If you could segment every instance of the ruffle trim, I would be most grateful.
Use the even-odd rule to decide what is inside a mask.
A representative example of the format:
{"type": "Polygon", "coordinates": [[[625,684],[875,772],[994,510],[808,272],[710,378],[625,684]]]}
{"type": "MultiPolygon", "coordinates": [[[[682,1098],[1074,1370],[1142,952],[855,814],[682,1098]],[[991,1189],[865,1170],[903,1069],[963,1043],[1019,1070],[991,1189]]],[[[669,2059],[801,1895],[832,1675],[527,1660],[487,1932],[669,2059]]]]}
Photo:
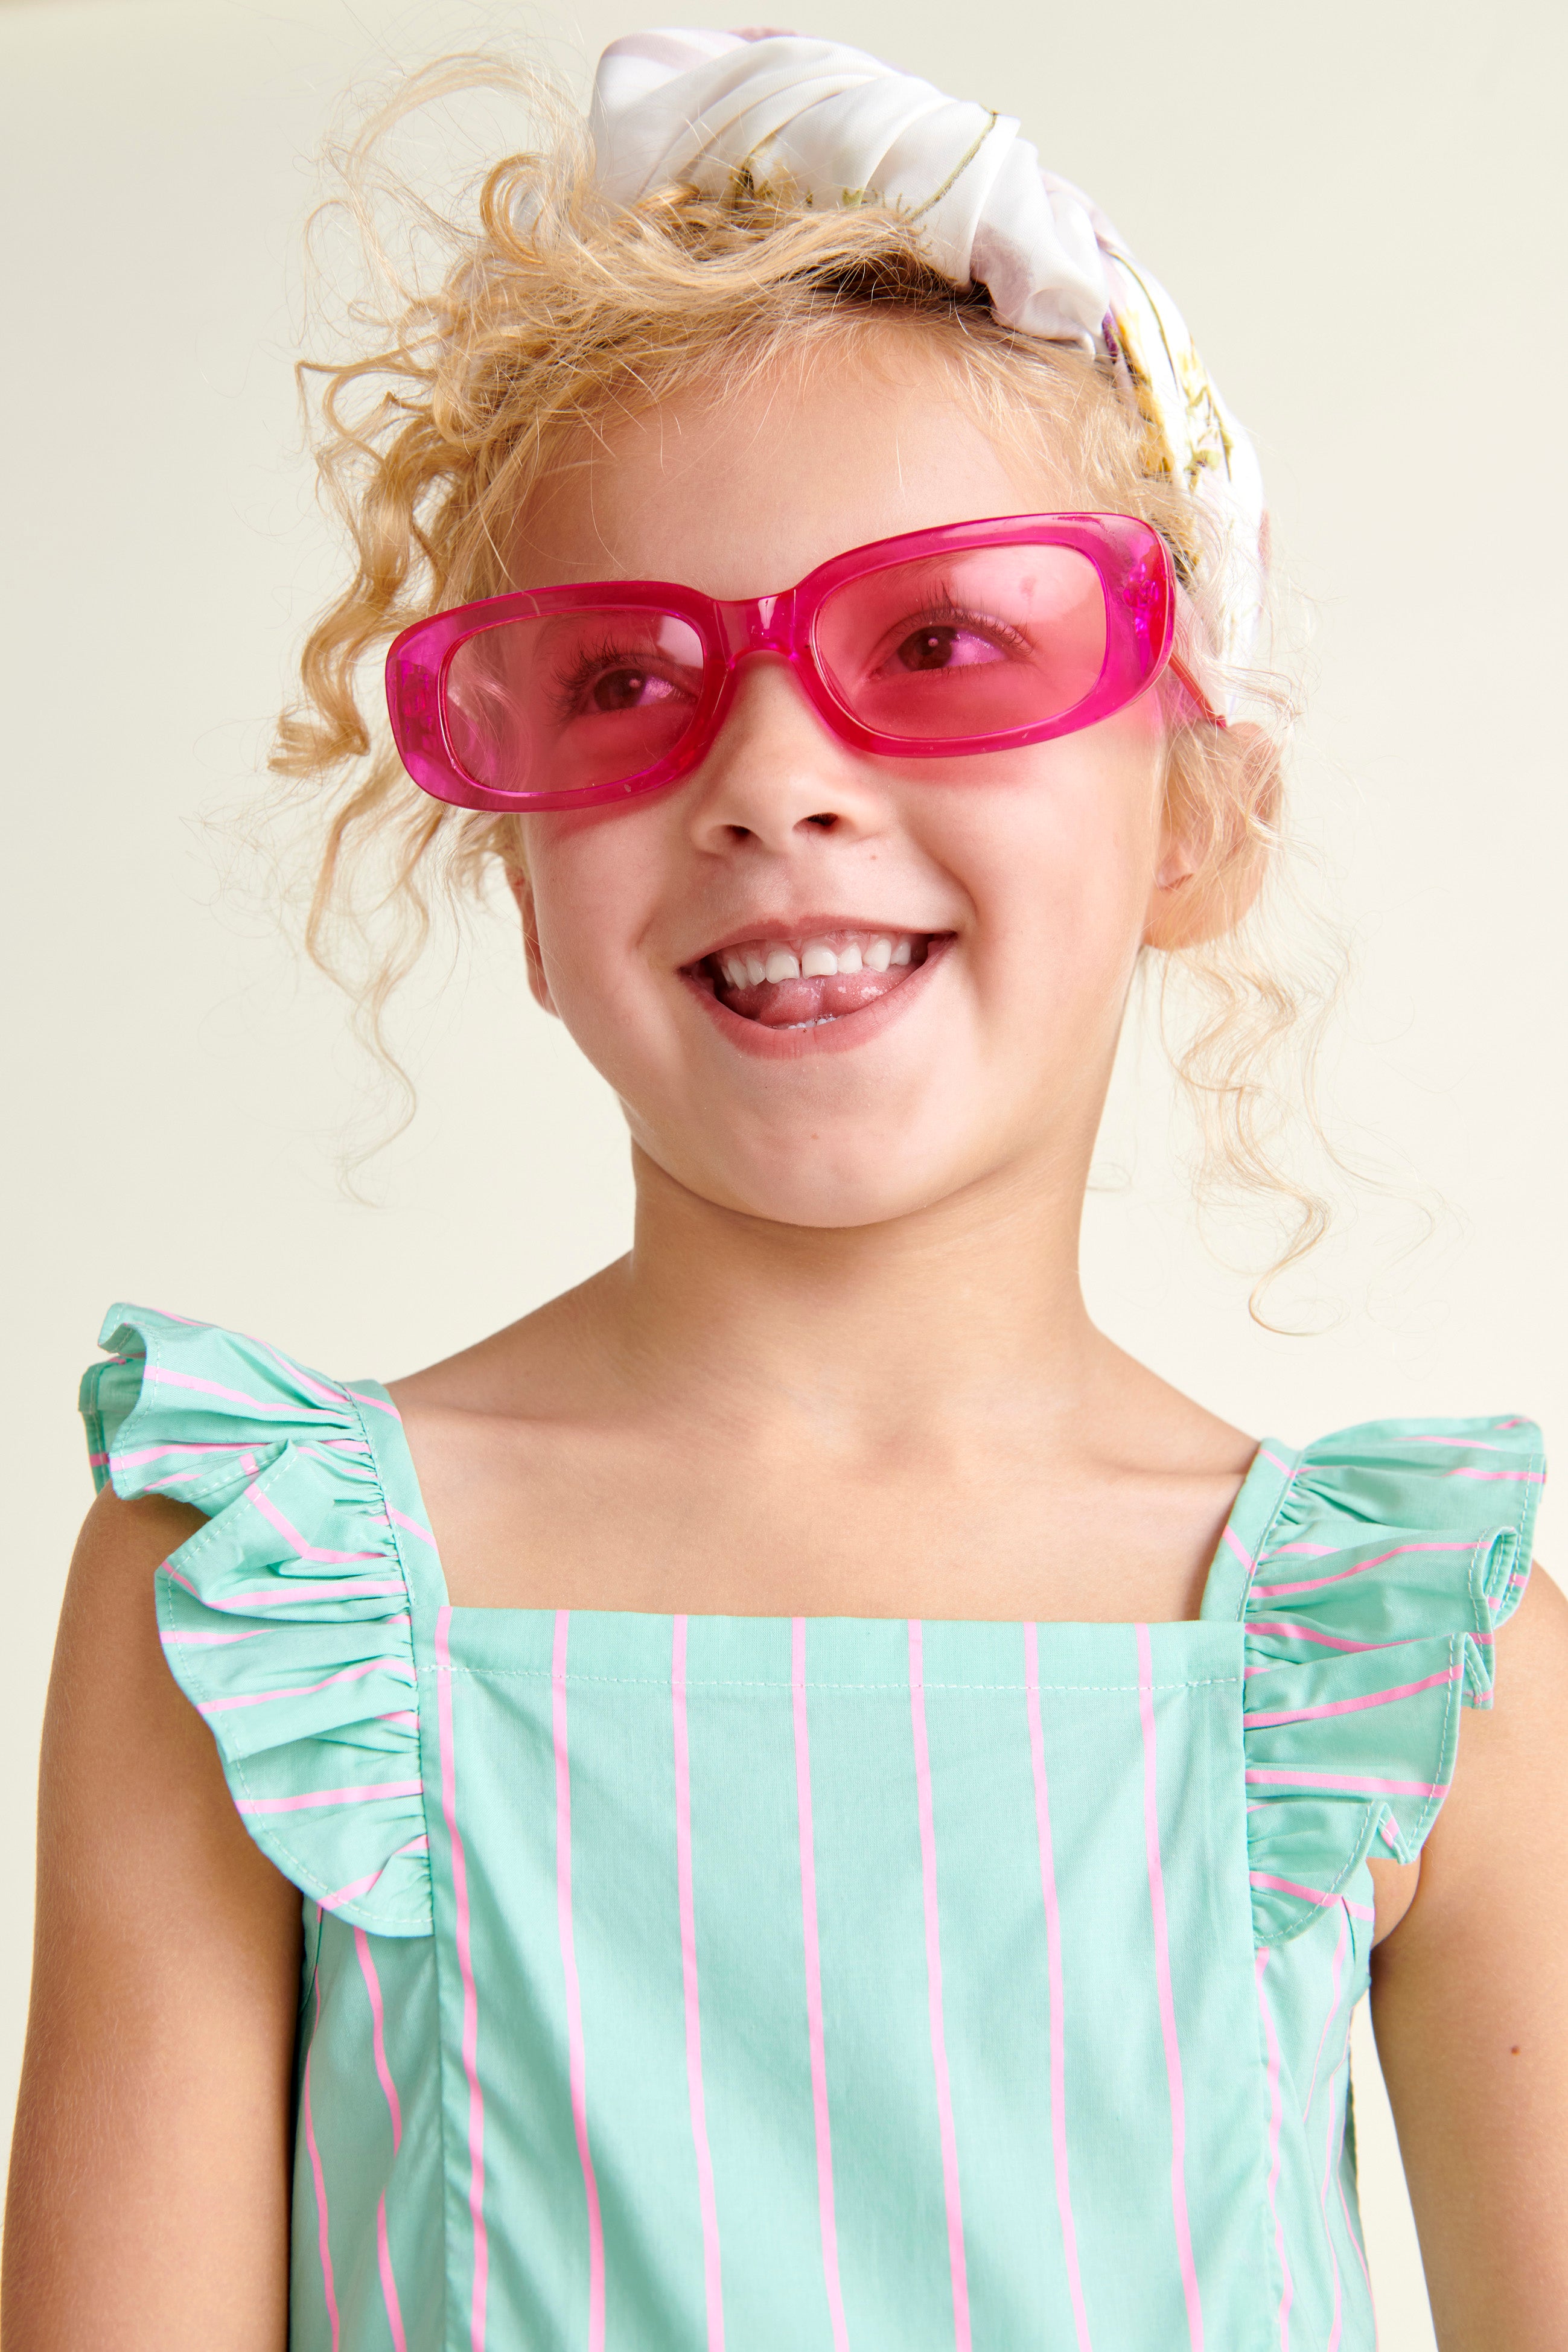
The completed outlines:
{"type": "Polygon", "coordinates": [[[1539,1430],[1528,1420],[1377,1422],[1335,1433],[1277,1466],[1289,1473],[1254,1556],[1245,1556],[1245,1753],[1255,1935],[1259,1945],[1288,1940],[1338,1902],[1368,1855],[1413,1862],[1430,1831],[1454,1774],[1461,1706],[1492,1705],[1496,1633],[1517,1607],[1530,1573],[1532,1530],[1545,1471],[1539,1430]]]}
{"type": "Polygon", "coordinates": [[[193,1504],[207,1520],[157,1571],[157,1606],[164,1652],[176,1680],[212,1729],[236,1804],[256,1843],[298,1887],[347,1921],[384,1936],[431,1932],[430,1888],[409,1593],[364,1417],[391,1406],[306,1370],[264,1343],[144,1308],[114,1307],[99,1342],[113,1353],[84,1375],[80,1400],[95,1479],[127,1499],[158,1494],[193,1504]]]}

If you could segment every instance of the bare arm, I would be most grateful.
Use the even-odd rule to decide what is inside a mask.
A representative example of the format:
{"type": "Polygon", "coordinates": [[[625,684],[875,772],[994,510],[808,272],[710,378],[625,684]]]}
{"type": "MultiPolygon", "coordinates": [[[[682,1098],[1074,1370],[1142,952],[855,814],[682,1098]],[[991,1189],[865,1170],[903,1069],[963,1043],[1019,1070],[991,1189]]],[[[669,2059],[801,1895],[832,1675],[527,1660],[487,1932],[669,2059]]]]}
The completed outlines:
{"type": "Polygon", "coordinates": [[[1561,2352],[1568,2302],[1568,1600],[1538,1570],[1516,1616],[1500,1638],[1497,1711],[1465,1715],[1455,1784],[1423,1854],[1415,1898],[1397,1927],[1373,1951],[1373,2021],[1399,2136],[1441,2352],[1561,2352]]]}
{"type": "Polygon", "coordinates": [[[187,1507],[156,1499],[125,1504],[105,1493],[89,1514],[72,1566],[57,1643],[44,1733],[34,1985],[8,2193],[3,2319],[5,2352],[282,2352],[287,2337],[289,2130],[300,1931],[299,1895],[256,1849],[233,1809],[211,1737],[172,1678],[161,1652],[154,1611],[153,1570],[200,1521],[187,1507]]]}

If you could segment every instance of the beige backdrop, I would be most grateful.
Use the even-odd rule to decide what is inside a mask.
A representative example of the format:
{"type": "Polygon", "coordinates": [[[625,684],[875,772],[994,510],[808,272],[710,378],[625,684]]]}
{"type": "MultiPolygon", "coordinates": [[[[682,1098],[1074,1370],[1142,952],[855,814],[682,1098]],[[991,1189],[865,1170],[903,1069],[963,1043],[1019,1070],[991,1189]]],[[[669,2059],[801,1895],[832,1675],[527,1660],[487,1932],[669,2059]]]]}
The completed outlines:
{"type": "MultiPolygon", "coordinates": [[[[379,1207],[353,1206],[335,1188],[331,1150],[360,1084],[337,1002],[221,881],[224,854],[198,820],[244,793],[329,559],[299,446],[291,383],[310,154],[343,84],[488,33],[531,32],[577,74],[610,35],[673,12],[647,0],[596,0],[574,14],[358,0],[0,0],[4,192],[6,951],[14,956],[7,1154],[10,1698],[0,1728],[16,1829],[0,1963],[0,2077],[12,2078],[25,2012],[28,1808],[53,1620],[72,1530],[89,1492],[71,1397],[107,1302],[124,1296],[257,1329],[338,1372],[394,1374],[509,1318],[619,1250],[627,1226],[626,1156],[606,1093],[525,998],[512,942],[498,924],[420,1013],[426,1102],[414,1132],[381,1164],[379,1207]]],[[[1283,1340],[1248,1326],[1244,1284],[1196,1247],[1165,1148],[1157,1056],[1131,1055],[1086,1244],[1091,1297],[1116,1336],[1233,1420],[1300,1439],[1370,1413],[1521,1410],[1563,1426],[1562,1267],[1555,1213],[1562,1146],[1562,464],[1557,100],[1564,68],[1559,7],[1369,0],[1122,0],[1118,7],[836,0],[814,23],[1023,116],[1052,163],[1091,188],[1181,299],[1218,381],[1259,437],[1282,546],[1317,611],[1315,710],[1300,769],[1300,817],[1358,947],[1360,972],[1330,1092],[1395,1167],[1447,1201],[1436,1241],[1370,1288],[1397,1213],[1366,1215],[1330,1266],[1349,1316],[1324,1338],[1283,1340]]],[[[1391,2131],[1364,2030],[1358,2069],[1367,2217],[1385,2346],[1414,2352],[1432,2343],[1391,2131]]],[[[675,0],[687,19],[723,23],[726,10],[675,0]]]]}

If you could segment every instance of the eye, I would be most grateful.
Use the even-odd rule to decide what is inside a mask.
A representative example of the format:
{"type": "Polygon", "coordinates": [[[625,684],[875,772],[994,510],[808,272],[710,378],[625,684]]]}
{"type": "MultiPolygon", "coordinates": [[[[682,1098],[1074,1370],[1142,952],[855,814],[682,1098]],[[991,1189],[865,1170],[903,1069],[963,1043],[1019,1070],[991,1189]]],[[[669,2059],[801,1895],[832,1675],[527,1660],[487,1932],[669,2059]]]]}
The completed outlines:
{"type": "Polygon", "coordinates": [[[679,658],[667,665],[657,664],[661,647],[611,641],[590,644],[557,664],[552,696],[560,722],[565,724],[576,719],[619,716],[667,719],[678,705],[689,705],[700,678],[684,671],[679,658]]]}
{"type": "Polygon", "coordinates": [[[672,699],[678,691],[671,680],[632,666],[605,670],[590,684],[585,701],[596,712],[614,713],[642,709],[672,699]]]}
{"type": "Polygon", "coordinates": [[[923,626],[908,635],[897,646],[888,666],[909,672],[930,672],[995,663],[1007,658],[1003,649],[975,628],[956,622],[923,626]]]}

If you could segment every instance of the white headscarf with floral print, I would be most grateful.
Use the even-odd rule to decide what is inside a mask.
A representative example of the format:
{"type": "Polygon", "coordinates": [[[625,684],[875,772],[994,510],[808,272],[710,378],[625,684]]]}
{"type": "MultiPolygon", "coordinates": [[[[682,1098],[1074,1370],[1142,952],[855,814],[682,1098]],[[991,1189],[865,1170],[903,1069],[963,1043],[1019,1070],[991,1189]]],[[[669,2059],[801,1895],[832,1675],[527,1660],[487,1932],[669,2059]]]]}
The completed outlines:
{"type": "Polygon", "coordinates": [[[1246,664],[1258,630],[1266,550],[1264,493],[1254,447],[1213,386],[1172,299],[1132,258],[1110,222],[1079,189],[1044,168],[1016,119],[945,96],[931,84],[835,41],[772,32],[653,30],[613,42],[599,59],[592,110],[596,179],[613,201],[627,205],[676,182],[722,195],[744,169],[757,185],[776,178],[816,205],[882,205],[914,223],[934,268],[957,286],[984,285],[996,318],[1012,328],[1110,359],[1147,427],[1146,465],[1185,484],[1213,518],[1223,551],[1216,598],[1205,598],[1215,653],[1225,665],[1246,664]]]}

